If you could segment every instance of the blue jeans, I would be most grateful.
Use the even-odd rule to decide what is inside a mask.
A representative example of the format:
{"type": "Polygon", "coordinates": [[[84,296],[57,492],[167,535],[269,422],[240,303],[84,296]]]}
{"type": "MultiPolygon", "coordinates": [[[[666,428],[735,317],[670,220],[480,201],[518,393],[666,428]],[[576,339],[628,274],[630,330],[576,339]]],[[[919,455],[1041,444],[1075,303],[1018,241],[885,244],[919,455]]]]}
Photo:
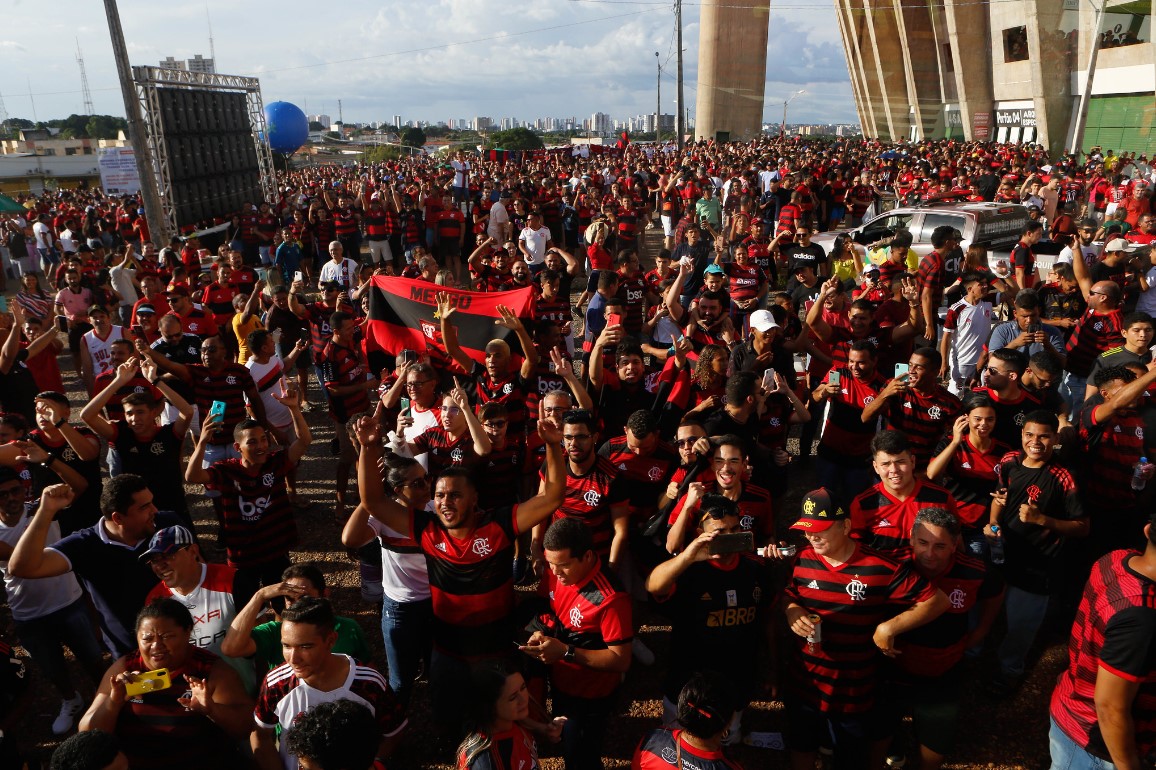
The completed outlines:
{"type": "Polygon", "coordinates": [[[397,602],[386,596],[383,601],[381,626],[388,668],[389,683],[404,708],[408,705],[417,672],[422,659],[427,656],[431,644],[432,600],[428,599],[411,602],[397,602]]]}
{"type": "Polygon", "coordinates": [[[1059,389],[1059,393],[1068,403],[1070,411],[1069,419],[1074,421],[1084,400],[1084,396],[1088,378],[1074,375],[1069,372],[1065,372],[1062,384],[1059,389]]]}
{"type": "Polygon", "coordinates": [[[1057,724],[1054,719],[1050,719],[1049,742],[1049,751],[1051,759],[1050,770],[1114,770],[1115,764],[1091,754],[1074,742],[1057,724]]]}
{"type": "Polygon", "coordinates": [[[1047,614],[1050,596],[1029,592],[1013,586],[1007,586],[1005,598],[1005,611],[1007,619],[1007,633],[998,650],[998,656],[1001,674],[1005,677],[1018,678],[1023,676],[1026,657],[1047,614]]]}
{"type": "Polygon", "coordinates": [[[99,684],[106,667],[103,660],[101,647],[94,634],[87,610],[86,599],[82,597],[69,605],[39,618],[13,622],[16,634],[34,662],[38,665],[64,698],[70,697],[78,689],[72,685],[63,652],[62,643],[66,644],[96,685],[99,684]]]}

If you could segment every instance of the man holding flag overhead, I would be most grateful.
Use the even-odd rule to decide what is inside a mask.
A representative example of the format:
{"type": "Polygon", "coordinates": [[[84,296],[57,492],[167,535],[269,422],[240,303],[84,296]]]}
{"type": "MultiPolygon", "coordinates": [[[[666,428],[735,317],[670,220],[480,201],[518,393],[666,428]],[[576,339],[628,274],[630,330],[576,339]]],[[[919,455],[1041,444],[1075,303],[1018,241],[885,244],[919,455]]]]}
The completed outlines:
{"type": "Polygon", "coordinates": [[[470,363],[462,368],[468,373],[475,363],[485,364],[487,345],[494,339],[505,341],[511,348],[511,355],[521,354],[523,349],[533,347],[522,342],[512,327],[505,324],[497,306],[507,307],[516,318],[530,318],[533,288],[529,287],[512,291],[492,292],[475,292],[438,286],[427,282],[387,276],[375,276],[371,279],[368,332],[384,350],[394,355],[405,349],[428,351],[432,360],[442,367],[448,362],[442,339],[438,306],[438,294],[446,294],[455,315],[456,343],[470,363]]]}
{"type": "Polygon", "coordinates": [[[501,318],[498,324],[503,328],[513,331],[523,352],[520,369],[514,370],[511,346],[504,340],[496,338],[487,343],[484,350],[484,365],[477,363],[459,347],[457,328],[450,318],[456,311],[452,298],[447,292],[440,292],[437,298],[442,337],[447,353],[476,381],[476,398],[478,407],[486,403],[502,403],[507,409],[508,435],[520,437],[524,433],[527,414],[527,395],[536,389],[533,380],[538,358],[537,351],[524,325],[511,309],[503,305],[495,305],[501,318]]]}

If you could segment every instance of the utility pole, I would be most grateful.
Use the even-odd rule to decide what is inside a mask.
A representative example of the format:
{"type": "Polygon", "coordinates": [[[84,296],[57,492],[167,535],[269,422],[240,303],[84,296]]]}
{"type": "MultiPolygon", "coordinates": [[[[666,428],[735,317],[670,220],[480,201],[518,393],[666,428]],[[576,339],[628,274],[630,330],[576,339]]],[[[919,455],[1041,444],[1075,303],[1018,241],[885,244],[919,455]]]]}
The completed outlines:
{"type": "Polygon", "coordinates": [[[681,155],[684,148],[684,141],[685,127],[683,107],[684,103],[683,78],[682,0],[675,0],[677,47],[677,108],[676,115],[677,149],[681,155]]]}
{"type": "Polygon", "coordinates": [[[220,72],[221,70],[216,61],[214,40],[211,22],[211,18],[209,14],[209,9],[206,1],[205,8],[209,37],[208,36],[210,47],[210,57],[213,61],[213,67],[216,72],[220,72]]]}
{"type": "Polygon", "coordinates": [[[656,101],[655,126],[655,139],[657,143],[660,139],[661,97],[661,68],[660,53],[656,51],[657,78],[656,83],[657,87],[656,91],[657,95],[656,101]]]}
{"type": "Polygon", "coordinates": [[[162,205],[151,151],[149,147],[140,104],[132,77],[124,36],[116,0],[103,0],[128,124],[128,138],[134,150],[134,157],[140,182],[147,223],[153,240],[166,244],[171,235],[170,224],[162,215],[162,205]]]}

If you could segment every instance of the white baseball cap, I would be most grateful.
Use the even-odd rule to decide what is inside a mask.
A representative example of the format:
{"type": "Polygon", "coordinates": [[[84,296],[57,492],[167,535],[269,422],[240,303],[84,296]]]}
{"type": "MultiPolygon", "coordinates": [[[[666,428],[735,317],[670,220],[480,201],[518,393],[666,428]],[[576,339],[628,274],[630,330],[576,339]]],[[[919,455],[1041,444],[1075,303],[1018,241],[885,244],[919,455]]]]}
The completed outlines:
{"type": "Polygon", "coordinates": [[[770,311],[766,310],[758,310],[750,315],[750,327],[760,332],[766,332],[774,328],[780,328],[770,311]]]}

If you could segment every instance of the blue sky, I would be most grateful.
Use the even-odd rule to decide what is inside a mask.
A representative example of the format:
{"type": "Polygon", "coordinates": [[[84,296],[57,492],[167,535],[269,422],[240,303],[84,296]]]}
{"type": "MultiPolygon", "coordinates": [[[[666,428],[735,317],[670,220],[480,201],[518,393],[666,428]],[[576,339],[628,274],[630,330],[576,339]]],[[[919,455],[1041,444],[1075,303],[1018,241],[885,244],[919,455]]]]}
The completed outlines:
{"type": "MultiPolygon", "coordinates": [[[[347,121],[389,120],[394,116],[435,121],[476,116],[529,118],[545,116],[586,118],[598,110],[619,118],[654,111],[656,50],[664,62],[663,111],[674,111],[673,9],[670,0],[538,0],[526,4],[501,0],[346,0],[339,5],[291,0],[278,3],[213,1],[166,4],[119,0],[132,65],[153,64],[170,55],[179,59],[209,53],[209,18],[212,24],[218,71],[260,76],[264,101],[291,101],[311,113],[338,115],[338,98],[347,121]]],[[[47,14],[40,0],[0,0],[10,24],[0,34],[0,91],[9,116],[31,118],[48,119],[83,111],[75,39],[82,49],[96,112],[121,115],[123,111],[102,3],[91,0],[56,0],[47,14]]],[[[802,88],[808,92],[791,103],[789,122],[856,122],[854,106],[832,0],[772,0],[764,120],[781,120],[783,98],[802,88]]],[[[689,0],[684,5],[684,74],[688,106],[694,110],[698,44],[698,4],[689,0]]]]}

